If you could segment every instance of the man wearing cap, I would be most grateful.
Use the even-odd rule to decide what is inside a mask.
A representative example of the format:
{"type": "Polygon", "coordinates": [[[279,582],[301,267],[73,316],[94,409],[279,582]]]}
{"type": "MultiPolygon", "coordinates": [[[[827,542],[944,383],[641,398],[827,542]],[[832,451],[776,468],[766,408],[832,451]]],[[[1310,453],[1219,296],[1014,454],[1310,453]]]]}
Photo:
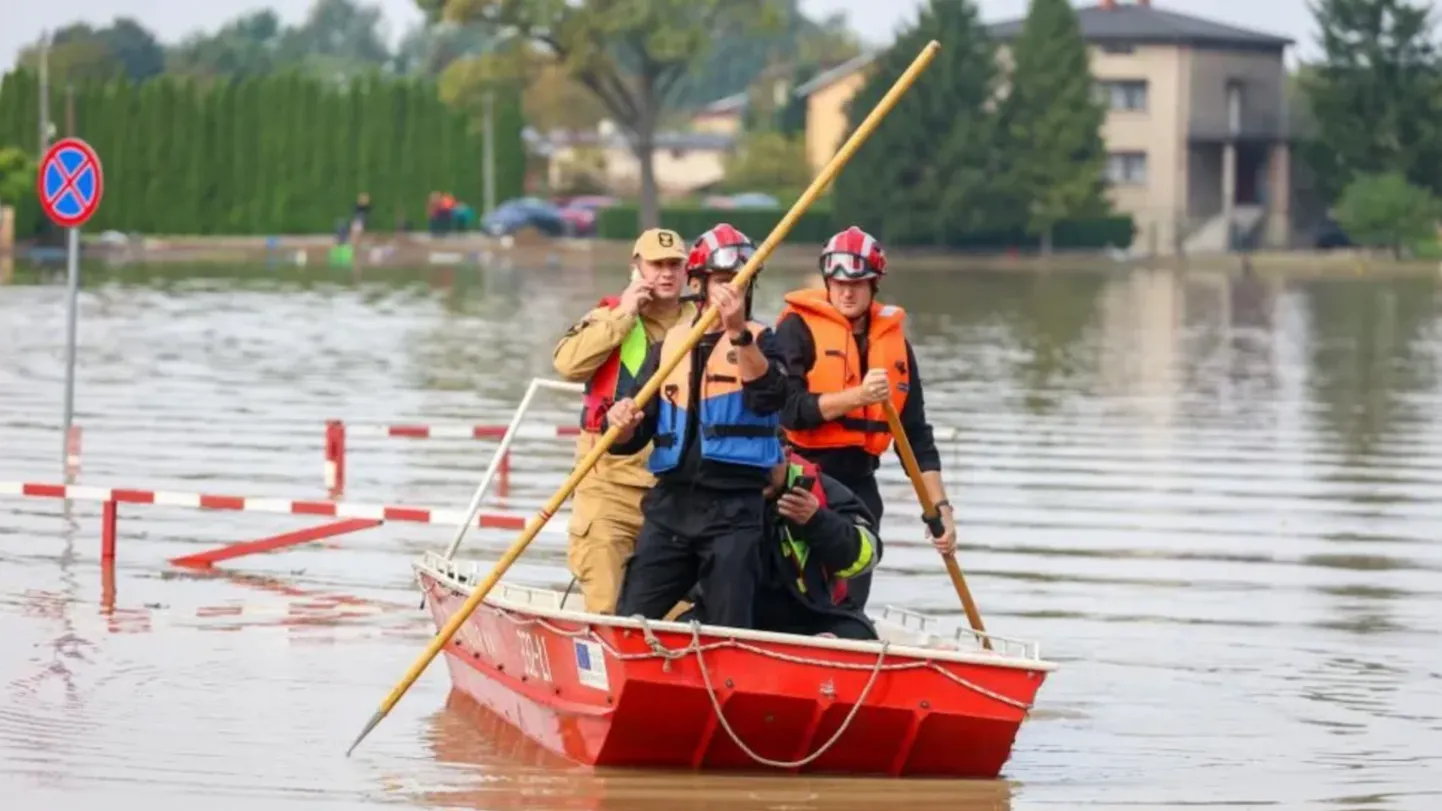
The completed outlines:
{"type": "MultiPolygon", "coordinates": [[[[680,322],[695,320],[695,305],[682,302],[688,246],[674,230],[654,228],[643,232],[633,246],[630,284],[619,297],[606,297],[562,337],[553,354],[554,369],[565,379],[586,384],[575,459],[586,456],[605,429],[605,417],[618,392],[635,390],[635,377],[650,348],[680,322]]],[[[641,499],[656,481],[646,466],[650,451],[649,446],[629,455],[604,454],[575,489],[569,531],[568,565],[580,585],[587,613],[613,613],[625,562],[631,554],[642,525],[641,499]]]]}

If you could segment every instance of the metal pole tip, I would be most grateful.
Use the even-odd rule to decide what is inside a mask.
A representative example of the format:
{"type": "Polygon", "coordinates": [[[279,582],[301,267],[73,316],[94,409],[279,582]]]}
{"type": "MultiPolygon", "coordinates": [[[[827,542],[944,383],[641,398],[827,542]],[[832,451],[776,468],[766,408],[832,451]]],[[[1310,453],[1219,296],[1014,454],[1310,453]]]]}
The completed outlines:
{"type": "Polygon", "coordinates": [[[370,719],[357,737],[346,751],[345,756],[349,757],[366,736],[374,729],[385,716],[384,710],[378,710],[370,719]]]}

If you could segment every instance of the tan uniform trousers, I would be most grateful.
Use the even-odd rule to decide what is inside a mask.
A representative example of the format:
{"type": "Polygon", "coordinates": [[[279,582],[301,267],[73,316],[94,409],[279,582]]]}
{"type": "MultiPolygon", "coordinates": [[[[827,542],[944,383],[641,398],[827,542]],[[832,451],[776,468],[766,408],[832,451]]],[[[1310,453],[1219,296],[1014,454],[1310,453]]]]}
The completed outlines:
{"type": "Polygon", "coordinates": [[[625,564],[634,550],[643,520],[640,503],[648,488],[615,483],[587,475],[575,489],[569,528],[568,567],[580,585],[587,613],[613,613],[618,599],[625,564]]]}

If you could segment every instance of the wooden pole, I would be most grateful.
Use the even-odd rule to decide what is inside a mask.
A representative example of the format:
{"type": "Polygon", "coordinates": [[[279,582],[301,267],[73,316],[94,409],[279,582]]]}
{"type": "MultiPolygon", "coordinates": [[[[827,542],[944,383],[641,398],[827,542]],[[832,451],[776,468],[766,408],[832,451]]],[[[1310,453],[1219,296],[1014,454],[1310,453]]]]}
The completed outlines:
{"type": "MultiPolygon", "coordinates": [[[[889,429],[893,436],[906,473],[912,484],[923,511],[923,520],[934,537],[940,537],[945,530],[941,517],[926,488],[913,450],[894,406],[889,400],[883,403],[889,429]]],[[[946,567],[972,628],[983,635],[985,631],[979,611],[966,583],[958,563],[952,553],[942,555],[946,567]]],[[[992,647],[988,638],[982,635],[981,641],[988,650],[992,647]]]]}
{"type": "MultiPolygon", "coordinates": [[[[581,480],[618,438],[620,426],[611,426],[573,470],[561,487],[541,509],[484,580],[475,587],[463,605],[445,624],[401,680],[386,697],[347,751],[348,756],[375,726],[379,724],[483,600],[555,512],[559,510],[581,480]]],[[[809,207],[840,171],[935,57],[941,45],[933,40],[921,52],[807,188],[730,284],[739,293],[744,292],[749,281],[809,207]]],[[[700,340],[718,317],[718,310],[712,305],[707,307],[679,348],[661,362],[659,367],[635,398],[637,408],[643,407],[656,393],[665,379],[700,340]]]]}

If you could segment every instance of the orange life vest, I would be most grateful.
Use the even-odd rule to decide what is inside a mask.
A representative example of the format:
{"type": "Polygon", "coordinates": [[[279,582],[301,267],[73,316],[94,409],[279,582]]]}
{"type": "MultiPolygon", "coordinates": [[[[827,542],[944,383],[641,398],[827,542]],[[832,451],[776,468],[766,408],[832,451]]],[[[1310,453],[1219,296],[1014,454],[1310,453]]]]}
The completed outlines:
{"type": "MultiPolygon", "coordinates": [[[[792,313],[803,319],[813,339],[816,356],[806,378],[809,391],[816,395],[837,393],[860,384],[863,378],[860,350],[854,336],[851,322],[830,303],[825,289],[804,289],[787,294],[778,323],[792,313]]],[[[904,329],[905,311],[894,305],[883,305],[873,301],[869,313],[865,369],[885,368],[891,387],[891,403],[899,414],[904,409],[912,372],[908,364],[904,329]]],[[[859,447],[874,456],[880,456],[890,447],[892,439],[881,403],[851,411],[814,429],[786,431],[789,441],[799,449],[824,449],[859,447]]]]}
{"type": "MultiPolygon", "coordinates": [[[[780,413],[756,414],[746,407],[737,359],[737,351],[723,332],[700,371],[699,404],[690,401],[693,350],[684,351],[679,361],[662,383],[656,425],[648,467],[653,474],[660,474],[679,466],[686,443],[689,410],[697,409],[701,457],[706,460],[770,469],[783,459],[783,451],[777,432],[780,422],[780,413]]],[[[668,358],[681,351],[691,329],[689,325],[678,322],[663,339],[661,357],[668,358]]],[[[748,322],[747,328],[757,339],[766,327],[756,322],[748,322]]]]}
{"type": "MultiPolygon", "coordinates": [[[[642,319],[638,316],[619,347],[613,350],[585,383],[580,423],[583,431],[598,434],[603,432],[603,422],[606,414],[615,400],[618,389],[624,385],[629,390],[648,351],[648,339],[642,319]]],[[[620,297],[610,296],[602,299],[598,305],[612,309],[620,305],[620,297]]]]}

